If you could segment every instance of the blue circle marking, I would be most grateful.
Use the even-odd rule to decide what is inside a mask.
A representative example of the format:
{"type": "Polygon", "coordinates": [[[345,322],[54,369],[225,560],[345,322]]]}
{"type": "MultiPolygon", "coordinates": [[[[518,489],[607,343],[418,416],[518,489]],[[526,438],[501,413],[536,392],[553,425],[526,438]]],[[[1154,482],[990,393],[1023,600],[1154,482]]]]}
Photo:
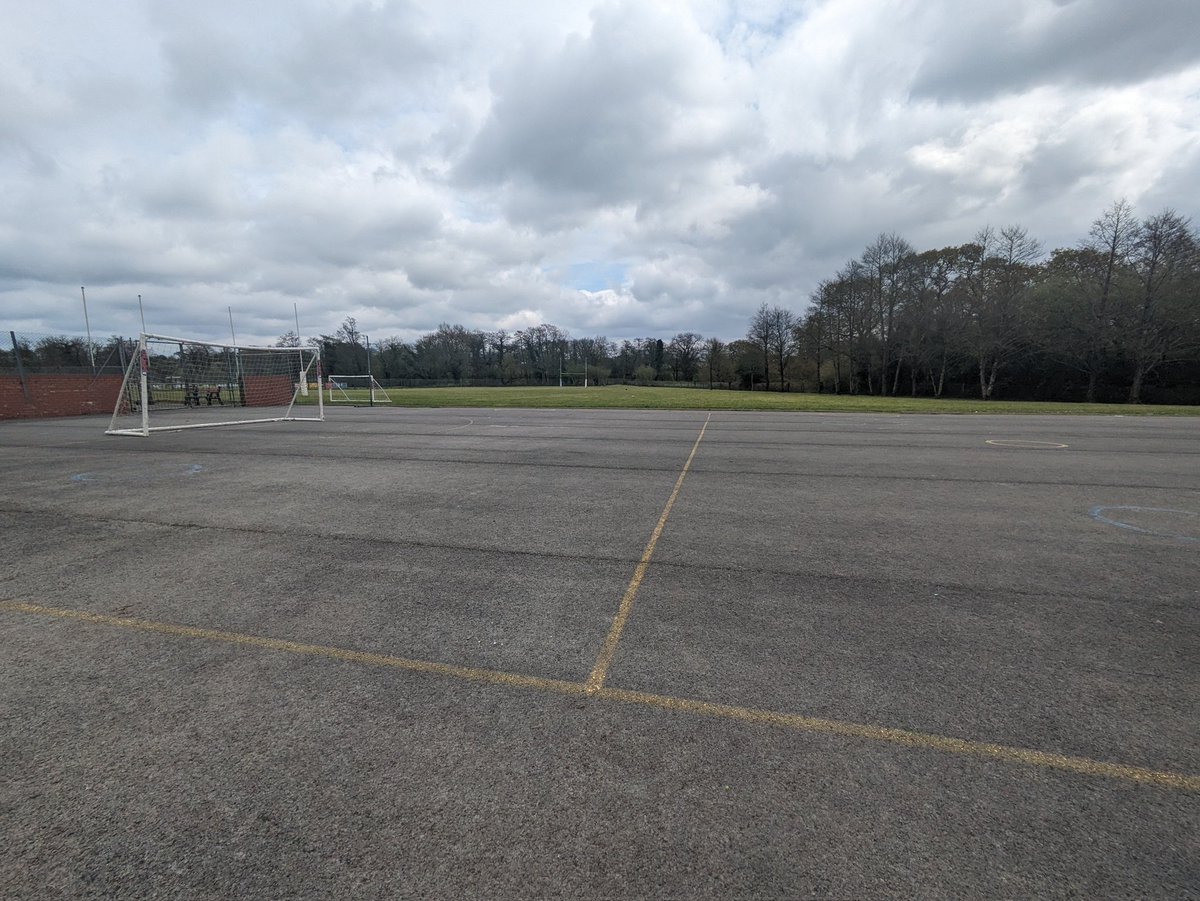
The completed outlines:
{"type": "Polygon", "coordinates": [[[1170,514],[1196,520],[1200,527],[1200,513],[1185,510],[1127,505],[1119,505],[1111,506],[1102,505],[1091,508],[1088,515],[1099,522],[1140,533],[1190,542],[1200,542],[1200,535],[1180,534],[1149,529],[1105,515],[1108,511],[1128,511],[1136,513],[1147,513],[1170,514]]]}

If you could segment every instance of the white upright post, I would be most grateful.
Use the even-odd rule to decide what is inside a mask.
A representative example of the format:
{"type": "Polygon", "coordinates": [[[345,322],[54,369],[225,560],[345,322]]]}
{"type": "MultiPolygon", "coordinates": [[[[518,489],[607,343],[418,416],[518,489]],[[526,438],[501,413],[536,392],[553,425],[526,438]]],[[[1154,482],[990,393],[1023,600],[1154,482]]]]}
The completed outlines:
{"type": "MultiPolygon", "coordinates": [[[[297,303],[293,303],[296,329],[295,333],[297,341],[298,355],[301,366],[301,370],[304,371],[303,362],[303,355],[299,325],[297,303]]],[[[307,374],[305,373],[300,389],[301,396],[307,397],[309,394],[307,378],[307,374]]],[[[320,394],[320,384],[318,379],[318,394],[320,394]]]]}
{"type": "Polygon", "coordinates": [[[150,395],[148,379],[148,346],[146,337],[144,333],[140,336],[138,349],[139,359],[141,408],[141,417],[143,434],[149,437],[149,417],[150,395]]]}
{"type": "Polygon", "coordinates": [[[369,395],[369,406],[374,407],[375,396],[372,372],[371,367],[371,356],[369,336],[364,335],[366,354],[369,395]]]}
{"type": "Polygon", "coordinates": [[[317,347],[315,365],[317,376],[317,393],[319,413],[319,419],[324,420],[324,404],[322,388],[322,383],[324,378],[323,363],[319,347],[317,347]]]}
{"type": "Polygon", "coordinates": [[[86,296],[84,286],[81,286],[81,293],[87,338],[91,368],[95,373],[95,357],[86,302],[86,296]]]}

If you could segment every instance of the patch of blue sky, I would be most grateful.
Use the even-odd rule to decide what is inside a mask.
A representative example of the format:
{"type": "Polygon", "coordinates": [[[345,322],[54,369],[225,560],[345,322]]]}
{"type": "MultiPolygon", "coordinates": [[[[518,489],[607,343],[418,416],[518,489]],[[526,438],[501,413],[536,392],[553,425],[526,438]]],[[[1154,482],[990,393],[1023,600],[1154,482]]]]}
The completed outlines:
{"type": "Polygon", "coordinates": [[[450,202],[455,218],[474,224],[491,224],[500,221],[501,217],[495,208],[482,205],[472,200],[460,198],[452,198],[450,202]]]}
{"type": "Polygon", "coordinates": [[[750,0],[750,2],[734,2],[727,7],[724,15],[715,23],[714,35],[726,50],[731,40],[736,38],[738,43],[745,43],[748,34],[772,42],[779,40],[811,14],[818,4],[813,0],[798,2],[794,0],[750,0]]]}
{"type": "Polygon", "coordinates": [[[589,261],[571,264],[549,271],[563,285],[574,289],[594,292],[618,287],[625,283],[628,265],[621,262],[611,262],[589,261]]]}

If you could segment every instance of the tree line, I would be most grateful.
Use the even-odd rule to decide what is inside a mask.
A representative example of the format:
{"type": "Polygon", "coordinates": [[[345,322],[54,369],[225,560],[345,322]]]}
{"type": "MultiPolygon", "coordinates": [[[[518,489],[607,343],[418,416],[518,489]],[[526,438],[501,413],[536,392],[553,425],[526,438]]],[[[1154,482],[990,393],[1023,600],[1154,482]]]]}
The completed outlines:
{"type": "MultiPolygon", "coordinates": [[[[1168,209],[1140,220],[1126,201],[1117,201],[1098,218],[1078,245],[1044,254],[1040,243],[1019,225],[982,229],[966,244],[919,252],[897,234],[882,234],[815,289],[804,313],[764,304],[752,315],[746,337],[728,342],[694,332],[614,341],[603,336],[576,338],[552,324],[489,332],[448,324],[411,342],[392,337],[370,342],[370,372],[385,383],[525,385],[659,383],[756,390],[911,396],[1182,403],[1200,403],[1200,238],[1187,219],[1168,209]]],[[[335,332],[309,341],[321,347],[327,373],[354,375],[368,373],[368,345],[352,317],[335,332]]],[[[279,343],[300,343],[290,331],[279,343]]]]}
{"type": "MultiPolygon", "coordinates": [[[[553,324],[541,324],[512,332],[471,330],[459,325],[443,324],[435,331],[408,343],[396,336],[368,342],[353,317],[348,317],[334,334],[308,340],[320,348],[326,371],[334,375],[363,375],[369,372],[385,384],[424,383],[522,385],[589,384],[603,385],[611,382],[697,384],[704,376],[702,369],[708,344],[697,333],[681,333],[666,341],[653,337],[612,341],[603,336],[576,338],[553,324]]],[[[279,346],[296,346],[300,341],[290,331],[279,339],[279,346]]]]}
{"type": "Polygon", "coordinates": [[[1044,257],[1040,244],[1022,226],[980,230],[968,244],[918,252],[897,234],[880,235],[860,256],[820,283],[804,316],[797,319],[779,308],[761,308],[753,319],[749,336],[761,347],[767,380],[773,372],[781,389],[796,379],[814,390],[852,393],[971,396],[1141,402],[1148,391],[1164,402],[1200,401],[1200,239],[1188,220],[1169,209],[1140,220],[1126,201],[1117,201],[1103,213],[1076,247],[1056,249],[1044,257]]]}

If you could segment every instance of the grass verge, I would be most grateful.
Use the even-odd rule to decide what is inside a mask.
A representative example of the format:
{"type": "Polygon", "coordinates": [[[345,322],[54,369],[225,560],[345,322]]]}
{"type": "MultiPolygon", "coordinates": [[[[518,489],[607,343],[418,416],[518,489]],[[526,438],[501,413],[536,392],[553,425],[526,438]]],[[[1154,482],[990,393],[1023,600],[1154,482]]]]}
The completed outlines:
{"type": "MultiPolygon", "coordinates": [[[[970,414],[1055,414],[1200,416],[1200,406],[1139,405],[945,399],[756,392],[620,385],[601,387],[455,387],[387,389],[394,406],[443,407],[596,408],[745,411],[923,413],[970,414]]],[[[366,391],[359,399],[353,390],[346,392],[366,405],[366,391]]]]}

